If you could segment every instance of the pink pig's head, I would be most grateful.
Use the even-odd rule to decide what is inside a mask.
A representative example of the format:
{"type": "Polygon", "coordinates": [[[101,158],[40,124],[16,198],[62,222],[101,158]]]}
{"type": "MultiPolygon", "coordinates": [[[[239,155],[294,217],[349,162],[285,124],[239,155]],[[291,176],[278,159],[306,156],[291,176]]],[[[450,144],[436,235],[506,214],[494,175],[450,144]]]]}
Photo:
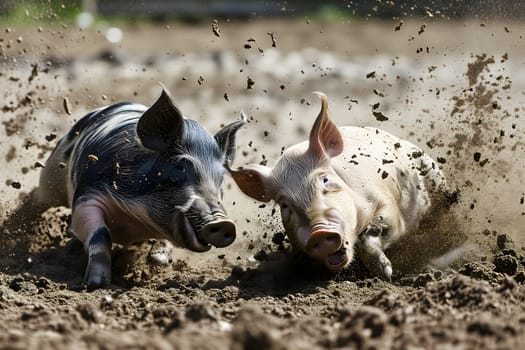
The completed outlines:
{"type": "Polygon", "coordinates": [[[357,210],[352,198],[352,191],[344,180],[334,163],[333,158],[341,154],[344,148],[343,139],[339,130],[329,117],[327,96],[318,92],[323,106],[311,130],[309,141],[295,145],[286,150],[273,168],[256,164],[229,170],[236,183],[245,194],[257,200],[265,202],[273,200],[279,204],[284,227],[293,246],[324,264],[328,269],[336,271],[344,268],[352,261],[354,252],[353,248],[356,240],[357,210]]]}

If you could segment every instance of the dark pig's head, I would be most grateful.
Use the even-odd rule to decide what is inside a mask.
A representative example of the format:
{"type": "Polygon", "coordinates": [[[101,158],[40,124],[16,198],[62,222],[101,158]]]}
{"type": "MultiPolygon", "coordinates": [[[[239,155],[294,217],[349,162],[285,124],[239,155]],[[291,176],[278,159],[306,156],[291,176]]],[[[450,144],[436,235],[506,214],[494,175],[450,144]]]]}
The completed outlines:
{"type": "Polygon", "coordinates": [[[211,246],[220,247],[228,246],[235,240],[236,234],[235,225],[227,216],[221,201],[222,194],[221,187],[225,171],[224,164],[233,160],[235,153],[235,141],[236,133],[245,122],[245,117],[226,126],[213,136],[195,121],[185,118],[172,101],[167,91],[164,90],[159,98],[139,119],[136,130],[138,141],[150,155],[139,172],[143,178],[141,183],[154,191],[153,195],[149,197],[147,205],[152,218],[172,236],[172,240],[194,251],[202,252],[208,250],[211,246]]]}
{"type": "Polygon", "coordinates": [[[343,140],[339,130],[328,115],[328,103],[325,94],[319,93],[322,103],[322,108],[311,130],[309,140],[291,147],[286,150],[273,168],[256,164],[229,170],[237,184],[244,193],[257,200],[266,202],[273,200],[279,204],[284,227],[291,242],[294,246],[325,265],[328,269],[336,271],[345,267],[353,260],[353,249],[356,239],[355,229],[358,218],[356,207],[352,202],[352,191],[332,164],[332,159],[343,152],[343,140]]]}

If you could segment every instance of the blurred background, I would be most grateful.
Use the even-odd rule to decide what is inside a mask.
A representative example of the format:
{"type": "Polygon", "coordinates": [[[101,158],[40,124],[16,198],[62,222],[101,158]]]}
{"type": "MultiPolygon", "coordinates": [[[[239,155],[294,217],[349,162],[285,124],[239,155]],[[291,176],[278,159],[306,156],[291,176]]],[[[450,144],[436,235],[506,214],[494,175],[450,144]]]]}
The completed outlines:
{"type": "Polygon", "coordinates": [[[18,16],[22,17],[25,10],[51,10],[48,19],[71,18],[81,12],[85,12],[101,16],[128,16],[161,19],[176,18],[187,20],[197,20],[207,17],[233,18],[232,17],[246,18],[254,16],[294,16],[318,14],[324,15],[328,12],[338,12],[354,16],[364,17],[368,16],[389,18],[403,16],[423,16],[431,12],[435,12],[437,16],[447,18],[459,18],[470,16],[489,18],[501,17],[520,19],[524,13],[524,7],[519,0],[498,1],[490,0],[411,0],[407,1],[369,0],[352,1],[348,0],[326,0],[322,1],[306,0],[271,1],[263,0],[142,0],[115,0],[111,1],[95,0],[67,0],[63,1],[45,0],[2,0],[0,4],[0,10],[2,15],[14,18],[18,16]]]}
{"type": "MultiPolygon", "coordinates": [[[[217,0],[83,1],[26,1],[4,0],[0,2],[0,38],[1,146],[0,193],[3,199],[1,217],[7,215],[38,182],[39,169],[58,140],[76,120],[91,109],[119,101],[134,101],[148,105],[159,95],[161,82],[166,85],[185,114],[203,124],[213,133],[222,125],[237,118],[241,109],[250,116],[250,123],[241,131],[236,165],[251,163],[273,164],[283,148],[305,139],[320,106],[310,91],[321,90],[329,95],[332,117],[340,125],[377,126],[416,143],[438,160],[453,187],[461,190],[461,201],[457,209],[465,230],[477,238],[495,231],[508,233],[525,245],[525,187],[523,100],[525,92],[524,63],[525,7],[522,1],[427,0],[419,1],[308,1],[217,0]]],[[[226,185],[229,211],[249,237],[234,244],[245,244],[280,229],[270,205],[265,208],[241,195],[227,178],[226,185]]]]}

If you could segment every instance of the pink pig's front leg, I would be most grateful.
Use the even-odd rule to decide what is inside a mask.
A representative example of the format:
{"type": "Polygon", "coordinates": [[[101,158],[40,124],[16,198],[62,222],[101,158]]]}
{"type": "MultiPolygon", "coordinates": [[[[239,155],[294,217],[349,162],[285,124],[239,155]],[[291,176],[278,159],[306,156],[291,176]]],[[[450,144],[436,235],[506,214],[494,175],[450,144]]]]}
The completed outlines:
{"type": "MultiPolygon", "coordinates": [[[[356,250],[357,254],[370,273],[386,281],[391,281],[393,269],[392,264],[383,251],[402,234],[404,226],[402,220],[396,211],[390,213],[387,206],[383,206],[381,210],[376,215],[365,231],[360,234],[356,243],[356,250]]],[[[390,211],[394,209],[390,207],[390,211]]]]}
{"type": "Polygon", "coordinates": [[[367,230],[360,235],[356,243],[357,254],[367,269],[371,274],[389,282],[391,281],[392,271],[392,264],[381,248],[380,237],[376,234],[377,230],[375,228],[371,230],[367,230]]]}

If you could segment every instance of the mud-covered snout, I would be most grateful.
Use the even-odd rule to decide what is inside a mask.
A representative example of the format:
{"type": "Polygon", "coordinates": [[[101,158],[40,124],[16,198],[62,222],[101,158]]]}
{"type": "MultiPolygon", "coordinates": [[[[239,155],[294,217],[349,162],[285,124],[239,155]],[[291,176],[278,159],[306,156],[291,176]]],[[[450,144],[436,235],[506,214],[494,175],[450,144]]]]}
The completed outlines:
{"type": "Polygon", "coordinates": [[[350,260],[343,245],[344,239],[341,233],[333,230],[325,229],[319,229],[313,232],[312,232],[305,246],[306,252],[309,256],[324,263],[327,268],[331,270],[339,270],[345,267],[350,261],[350,260]]]}
{"type": "Polygon", "coordinates": [[[183,237],[187,247],[192,250],[200,252],[209,250],[213,246],[220,248],[225,247],[233,243],[236,237],[236,230],[234,222],[227,217],[224,208],[220,203],[212,201],[208,201],[198,196],[193,202],[187,212],[181,214],[179,229],[183,237]]]}

